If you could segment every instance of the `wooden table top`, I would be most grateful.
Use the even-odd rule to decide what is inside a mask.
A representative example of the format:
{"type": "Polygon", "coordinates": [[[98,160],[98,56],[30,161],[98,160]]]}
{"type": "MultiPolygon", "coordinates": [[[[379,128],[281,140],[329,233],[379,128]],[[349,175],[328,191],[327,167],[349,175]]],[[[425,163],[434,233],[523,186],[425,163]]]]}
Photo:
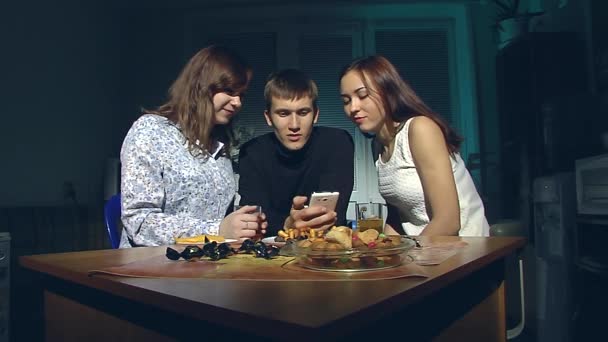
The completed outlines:
{"type": "Polygon", "coordinates": [[[329,326],[352,326],[372,315],[387,314],[394,310],[400,309],[514,252],[525,245],[525,239],[516,237],[465,238],[461,237],[420,238],[421,243],[449,241],[464,241],[468,243],[458,254],[435,266],[424,266],[429,278],[413,278],[367,281],[333,281],[329,282],[299,281],[262,281],[156,278],[134,278],[110,276],[88,276],[88,270],[120,265],[163,253],[166,247],[157,247],[91,251],[25,256],[20,258],[21,265],[31,270],[153,306],[172,312],[185,314],[191,317],[246,331],[253,331],[261,326],[305,332],[311,329],[322,328],[329,326]]]}

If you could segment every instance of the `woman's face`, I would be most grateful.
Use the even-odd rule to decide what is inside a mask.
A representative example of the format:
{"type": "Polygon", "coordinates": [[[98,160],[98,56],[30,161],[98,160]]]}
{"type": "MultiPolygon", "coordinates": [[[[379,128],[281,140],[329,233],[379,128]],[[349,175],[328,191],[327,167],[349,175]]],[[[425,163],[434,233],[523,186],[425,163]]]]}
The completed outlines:
{"type": "Polygon", "coordinates": [[[223,125],[228,124],[232,117],[238,113],[242,106],[240,94],[233,94],[225,92],[219,92],[214,95],[212,99],[213,104],[214,108],[214,124],[223,125]]]}
{"type": "Polygon", "coordinates": [[[364,83],[358,72],[350,71],[342,77],[340,84],[340,91],[345,113],[359,128],[362,132],[378,134],[385,123],[385,113],[383,108],[380,104],[380,101],[372,90],[367,88],[364,83]]]}

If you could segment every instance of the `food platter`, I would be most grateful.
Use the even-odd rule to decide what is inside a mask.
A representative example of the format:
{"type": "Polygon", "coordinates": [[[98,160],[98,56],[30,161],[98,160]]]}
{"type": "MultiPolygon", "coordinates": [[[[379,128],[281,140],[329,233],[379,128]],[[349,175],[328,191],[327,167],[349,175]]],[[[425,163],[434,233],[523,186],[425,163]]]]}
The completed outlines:
{"type": "Polygon", "coordinates": [[[398,237],[395,243],[387,247],[377,247],[371,248],[364,246],[341,250],[314,250],[309,247],[300,247],[296,245],[294,252],[298,264],[306,268],[324,271],[333,271],[354,272],[361,271],[380,270],[399,266],[412,260],[406,253],[415,246],[415,242],[405,237],[398,237]]]}

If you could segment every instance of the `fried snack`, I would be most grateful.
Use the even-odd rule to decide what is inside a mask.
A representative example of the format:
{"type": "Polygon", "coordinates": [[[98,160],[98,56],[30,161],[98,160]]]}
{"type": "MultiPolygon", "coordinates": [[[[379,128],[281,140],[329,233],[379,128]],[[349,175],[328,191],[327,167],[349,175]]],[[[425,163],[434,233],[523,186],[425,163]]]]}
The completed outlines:
{"type": "Polygon", "coordinates": [[[299,229],[295,228],[286,228],[283,230],[278,230],[277,236],[281,237],[286,240],[289,239],[313,239],[318,238],[323,236],[323,230],[317,230],[309,228],[303,228],[299,229]]]}
{"type": "Polygon", "coordinates": [[[336,251],[345,250],[344,245],[343,247],[340,243],[328,241],[324,241],[320,240],[322,241],[317,241],[313,242],[310,246],[310,249],[316,251],[336,251]]]}
{"type": "Polygon", "coordinates": [[[340,227],[334,227],[327,233],[325,237],[326,241],[331,242],[337,242],[346,249],[352,249],[352,231],[346,227],[349,230],[339,229],[335,229],[340,227]]]}
{"type": "Polygon", "coordinates": [[[364,244],[358,237],[358,232],[353,232],[352,239],[352,246],[353,248],[357,248],[365,246],[365,242],[364,244]]]}
{"type": "Polygon", "coordinates": [[[310,249],[313,250],[325,250],[327,246],[328,242],[326,241],[316,241],[310,245],[310,249]]]}
{"type": "Polygon", "coordinates": [[[310,240],[306,239],[304,240],[298,241],[297,246],[301,248],[306,248],[311,246],[312,244],[312,242],[310,240]]]}
{"type": "Polygon", "coordinates": [[[368,230],[361,232],[360,231],[357,235],[360,241],[361,240],[364,244],[368,245],[371,242],[376,240],[379,236],[379,232],[376,230],[372,229],[368,229],[368,230]]]}
{"type": "Polygon", "coordinates": [[[327,242],[327,245],[325,246],[325,250],[330,251],[336,251],[343,250],[347,249],[341,244],[336,242],[327,242]]]}
{"type": "Polygon", "coordinates": [[[196,244],[201,244],[206,242],[209,241],[209,242],[214,241],[221,243],[225,241],[225,238],[222,236],[209,235],[201,234],[203,235],[198,235],[190,237],[176,237],[175,239],[175,243],[180,244],[189,244],[187,243],[196,244]]]}
{"type": "Polygon", "coordinates": [[[334,231],[344,232],[352,236],[352,229],[346,226],[335,226],[330,229],[334,231]]]}

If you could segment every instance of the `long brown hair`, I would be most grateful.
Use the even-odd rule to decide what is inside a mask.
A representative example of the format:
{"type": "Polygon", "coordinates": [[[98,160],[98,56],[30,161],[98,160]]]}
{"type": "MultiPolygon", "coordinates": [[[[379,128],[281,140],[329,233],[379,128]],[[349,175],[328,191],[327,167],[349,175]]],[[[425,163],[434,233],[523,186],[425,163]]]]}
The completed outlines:
{"type": "Polygon", "coordinates": [[[230,94],[243,94],[247,88],[252,75],[250,66],[238,55],[233,51],[223,46],[211,45],[197,52],[184,67],[168,91],[168,99],[165,103],[154,110],[145,110],[146,113],[151,113],[163,116],[178,124],[188,143],[191,152],[205,150],[210,151],[214,140],[221,140],[225,145],[224,154],[230,149],[231,125],[212,125],[214,115],[213,96],[220,92],[226,92],[230,94]]]}
{"type": "Polygon", "coordinates": [[[371,92],[376,91],[384,110],[395,122],[403,123],[412,117],[419,116],[425,116],[433,120],[439,126],[442,131],[450,154],[457,153],[463,139],[441,117],[430,109],[415,92],[407,82],[403,80],[394,65],[384,57],[379,55],[375,55],[357,59],[343,69],[340,75],[341,80],[346,74],[351,71],[357,72],[367,89],[371,92]]]}

